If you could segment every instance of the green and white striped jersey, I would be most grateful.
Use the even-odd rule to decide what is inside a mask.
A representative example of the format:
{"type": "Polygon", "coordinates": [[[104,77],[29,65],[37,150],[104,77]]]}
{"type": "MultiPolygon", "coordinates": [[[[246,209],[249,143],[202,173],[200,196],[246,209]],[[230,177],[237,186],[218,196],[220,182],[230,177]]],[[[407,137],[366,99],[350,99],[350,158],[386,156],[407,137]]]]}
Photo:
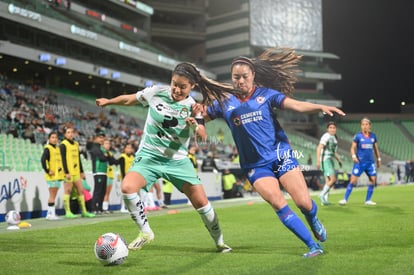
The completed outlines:
{"type": "Polygon", "coordinates": [[[191,112],[192,106],[195,102],[191,96],[179,102],[174,101],[171,96],[171,91],[169,86],[152,86],[136,93],[138,101],[145,105],[148,105],[149,108],[141,142],[138,151],[143,150],[157,156],[162,156],[166,158],[177,160],[186,158],[188,153],[188,148],[190,140],[191,131],[189,125],[188,127],[184,119],[191,116],[191,112]]]}
{"type": "Polygon", "coordinates": [[[328,133],[326,133],[321,137],[320,144],[324,144],[324,148],[321,153],[321,160],[323,161],[334,157],[334,154],[337,150],[337,141],[336,137],[328,133]]]}

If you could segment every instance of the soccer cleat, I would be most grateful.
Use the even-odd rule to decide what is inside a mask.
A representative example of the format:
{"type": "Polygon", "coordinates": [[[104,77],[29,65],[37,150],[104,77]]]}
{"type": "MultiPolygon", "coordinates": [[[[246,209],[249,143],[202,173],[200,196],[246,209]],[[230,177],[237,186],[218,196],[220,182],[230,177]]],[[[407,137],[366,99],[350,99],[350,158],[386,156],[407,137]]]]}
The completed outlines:
{"type": "Polygon", "coordinates": [[[145,245],[153,241],[154,239],[154,234],[153,232],[149,233],[140,232],[137,238],[132,241],[128,246],[128,249],[131,250],[139,250],[145,245]]]}
{"type": "Polygon", "coordinates": [[[96,216],[95,214],[88,212],[84,212],[83,214],[82,212],[82,217],[92,218],[96,216]]]}
{"type": "Polygon", "coordinates": [[[339,201],[339,204],[342,205],[346,205],[347,204],[347,200],[343,199],[339,201]]]}
{"type": "Polygon", "coordinates": [[[223,245],[217,245],[217,250],[215,250],[219,253],[227,253],[232,252],[232,248],[225,244],[221,244],[223,245]]]}
{"type": "Polygon", "coordinates": [[[129,213],[128,209],[127,209],[123,207],[121,207],[120,212],[123,213],[129,213]]]}
{"type": "Polygon", "coordinates": [[[58,216],[54,215],[47,215],[46,218],[48,220],[60,220],[60,218],[58,216]]]}
{"type": "Polygon", "coordinates": [[[324,197],[321,193],[319,196],[320,202],[322,206],[330,205],[330,204],[327,199],[327,198],[326,194],[324,197]]]}
{"type": "Polygon", "coordinates": [[[321,246],[320,245],[316,243],[313,247],[310,248],[309,252],[308,252],[304,254],[303,255],[304,258],[310,258],[315,257],[319,255],[323,254],[323,251],[321,246]]]}
{"type": "Polygon", "coordinates": [[[76,215],[71,212],[69,212],[65,214],[65,218],[72,219],[73,218],[77,218],[77,215],[76,215]]]}
{"type": "Polygon", "coordinates": [[[325,228],[316,216],[312,222],[311,228],[315,238],[322,242],[326,241],[327,237],[326,229],[325,228]]]}
{"type": "Polygon", "coordinates": [[[371,206],[376,205],[376,202],[369,200],[365,202],[365,205],[367,205],[371,206]]]}

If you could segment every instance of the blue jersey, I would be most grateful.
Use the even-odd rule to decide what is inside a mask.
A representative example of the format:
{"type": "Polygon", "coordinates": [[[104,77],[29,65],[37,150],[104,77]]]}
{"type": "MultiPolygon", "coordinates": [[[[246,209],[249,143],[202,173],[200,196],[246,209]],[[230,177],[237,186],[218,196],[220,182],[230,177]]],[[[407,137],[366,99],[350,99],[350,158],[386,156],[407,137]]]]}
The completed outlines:
{"type": "Polygon", "coordinates": [[[274,113],[274,108],[281,108],[283,102],[286,97],[283,93],[272,89],[261,87],[257,87],[250,98],[243,101],[232,95],[228,99],[223,102],[223,108],[216,102],[208,108],[207,112],[211,119],[222,118],[227,122],[238,150],[240,159],[240,164],[243,169],[249,169],[265,165],[276,160],[282,160],[291,157],[292,151],[287,136],[276,119],[274,113]]]}
{"type": "Polygon", "coordinates": [[[369,135],[365,135],[361,132],[359,132],[359,133],[355,135],[353,140],[357,145],[357,150],[356,154],[358,159],[360,162],[369,163],[375,163],[374,150],[374,145],[377,141],[377,137],[374,133],[370,132],[369,135]]]}

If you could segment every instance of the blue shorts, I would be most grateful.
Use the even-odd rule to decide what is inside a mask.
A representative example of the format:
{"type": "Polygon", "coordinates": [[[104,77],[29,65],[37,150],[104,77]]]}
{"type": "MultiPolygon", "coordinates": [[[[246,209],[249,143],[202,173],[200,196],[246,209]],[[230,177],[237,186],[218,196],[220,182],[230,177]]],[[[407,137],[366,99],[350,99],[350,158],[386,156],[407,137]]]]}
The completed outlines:
{"type": "Polygon", "coordinates": [[[290,154],[282,159],[277,159],[263,166],[247,169],[242,169],[245,175],[252,185],[253,185],[255,181],[261,178],[266,177],[274,177],[278,179],[287,172],[299,166],[298,160],[290,154]]]}
{"type": "Polygon", "coordinates": [[[354,163],[354,165],[352,171],[352,175],[358,177],[364,172],[370,177],[376,176],[376,167],[375,163],[371,162],[361,162],[357,163],[354,163]]]}

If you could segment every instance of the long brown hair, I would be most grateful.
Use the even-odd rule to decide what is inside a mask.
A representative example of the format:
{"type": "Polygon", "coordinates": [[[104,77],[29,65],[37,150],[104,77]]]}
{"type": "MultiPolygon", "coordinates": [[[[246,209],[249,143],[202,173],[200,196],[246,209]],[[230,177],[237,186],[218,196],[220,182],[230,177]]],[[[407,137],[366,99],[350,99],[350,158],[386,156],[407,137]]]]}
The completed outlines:
{"type": "Polygon", "coordinates": [[[195,84],[198,88],[202,94],[203,98],[202,103],[206,105],[211,105],[216,99],[220,104],[226,99],[227,99],[229,94],[240,95],[241,93],[233,88],[231,84],[217,82],[217,81],[210,79],[202,74],[200,72],[194,64],[188,62],[178,63],[172,73],[172,74],[182,76],[187,78],[191,84],[195,84]]]}
{"type": "Polygon", "coordinates": [[[288,96],[293,96],[294,85],[297,81],[297,77],[296,74],[301,71],[297,68],[302,56],[296,54],[294,50],[289,48],[282,48],[276,47],[265,50],[260,56],[251,59],[243,56],[238,57],[233,60],[231,68],[236,64],[243,64],[249,66],[255,74],[254,82],[258,86],[270,88],[277,90],[288,96]]]}

